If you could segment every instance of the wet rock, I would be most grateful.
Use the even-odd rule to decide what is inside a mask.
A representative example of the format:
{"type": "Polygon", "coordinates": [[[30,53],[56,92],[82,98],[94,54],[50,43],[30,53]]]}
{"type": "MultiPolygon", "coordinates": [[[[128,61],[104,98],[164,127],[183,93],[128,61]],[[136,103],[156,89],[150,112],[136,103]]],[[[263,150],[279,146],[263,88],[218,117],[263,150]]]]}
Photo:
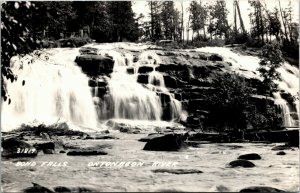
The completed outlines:
{"type": "Polygon", "coordinates": [[[110,135],[96,135],[95,138],[96,139],[100,140],[101,139],[118,139],[120,138],[110,135]]]}
{"type": "Polygon", "coordinates": [[[95,138],[89,135],[86,135],[84,138],[84,140],[88,140],[93,139],[95,138]]]}
{"type": "Polygon", "coordinates": [[[120,122],[117,122],[113,120],[108,120],[110,121],[107,121],[106,125],[110,126],[112,128],[121,131],[119,132],[128,133],[132,133],[130,134],[140,132],[142,129],[138,127],[128,124],[120,122]]]}
{"type": "Polygon", "coordinates": [[[237,158],[239,159],[250,160],[260,160],[261,158],[262,157],[258,154],[254,153],[249,153],[251,154],[247,154],[241,155],[237,158]]]}
{"type": "Polygon", "coordinates": [[[127,69],[127,73],[130,74],[134,74],[134,68],[132,67],[128,67],[127,69]]]}
{"type": "Polygon", "coordinates": [[[97,48],[87,47],[83,47],[79,49],[79,53],[83,55],[88,54],[90,54],[97,55],[98,51],[98,49],[97,48]]]}
{"type": "Polygon", "coordinates": [[[242,192],[265,192],[263,193],[270,192],[286,192],[284,191],[276,188],[264,186],[252,186],[250,187],[245,188],[239,191],[242,192]]]}
{"type": "Polygon", "coordinates": [[[287,154],[283,151],[280,151],[275,154],[277,155],[285,155],[287,154]]]}
{"type": "Polygon", "coordinates": [[[150,135],[150,134],[146,137],[139,139],[138,141],[142,142],[146,142],[150,141],[150,140],[155,138],[164,136],[164,134],[155,133],[153,134],[150,135]]]}
{"type": "Polygon", "coordinates": [[[199,54],[199,59],[204,60],[208,60],[208,56],[204,54],[199,54]]]}
{"type": "Polygon", "coordinates": [[[90,87],[106,87],[107,86],[107,82],[106,81],[102,79],[98,80],[93,79],[89,79],[88,84],[90,87]]]}
{"type": "Polygon", "coordinates": [[[164,75],[164,78],[165,86],[171,88],[177,88],[177,82],[175,78],[171,76],[167,75],[164,75]]]}
{"type": "Polygon", "coordinates": [[[163,173],[178,174],[176,175],[183,174],[196,174],[203,173],[202,171],[194,169],[157,169],[152,171],[155,173],[163,173]]]}
{"type": "Polygon", "coordinates": [[[141,133],[141,129],[137,127],[126,125],[127,126],[123,126],[119,127],[120,132],[131,134],[137,134],[141,133]]]}
{"type": "Polygon", "coordinates": [[[278,151],[283,150],[288,150],[292,149],[290,146],[286,145],[279,145],[274,147],[270,150],[278,151]]]}
{"type": "Polygon", "coordinates": [[[143,150],[158,151],[179,151],[179,150],[187,148],[187,144],[184,142],[184,138],[182,135],[178,134],[168,134],[161,137],[157,137],[152,139],[146,143],[143,149],[143,150]]]}
{"type": "Polygon", "coordinates": [[[16,138],[11,138],[3,141],[2,142],[2,146],[3,150],[1,154],[3,158],[4,157],[6,158],[25,157],[33,157],[37,156],[37,152],[36,148],[29,144],[16,138]]]}
{"type": "Polygon", "coordinates": [[[88,83],[89,87],[96,87],[97,85],[97,81],[93,79],[89,79],[88,83]]]}
{"type": "Polygon", "coordinates": [[[212,54],[211,57],[210,55],[208,59],[211,61],[223,61],[223,60],[222,56],[221,56],[217,54],[212,54]]]}
{"type": "Polygon", "coordinates": [[[18,129],[14,131],[19,132],[25,132],[29,134],[29,135],[40,136],[43,134],[41,133],[46,133],[51,136],[81,136],[85,134],[84,132],[80,131],[73,130],[69,128],[69,125],[65,122],[60,122],[52,125],[47,125],[41,124],[37,126],[27,125],[24,124],[18,129]]]}
{"type": "Polygon", "coordinates": [[[51,190],[38,184],[34,183],[32,183],[33,185],[33,187],[29,187],[23,190],[24,193],[53,193],[55,192],[51,190]]]}
{"type": "Polygon", "coordinates": [[[103,151],[99,150],[90,150],[80,149],[78,150],[72,150],[67,153],[68,156],[86,156],[101,155],[107,155],[107,153],[103,151]]]}
{"type": "Polygon", "coordinates": [[[55,151],[51,149],[44,149],[43,152],[45,154],[55,154],[55,151]]]}
{"type": "Polygon", "coordinates": [[[56,186],[58,187],[54,187],[54,191],[57,192],[62,193],[71,192],[73,191],[69,188],[61,186],[56,186]]]}
{"type": "Polygon", "coordinates": [[[247,168],[255,167],[255,164],[247,160],[236,160],[231,162],[227,165],[232,168],[238,167],[242,167],[247,168]]]}
{"type": "Polygon", "coordinates": [[[83,72],[91,76],[96,76],[100,74],[108,74],[112,73],[114,64],[114,60],[111,59],[111,58],[98,55],[81,55],[76,57],[75,62],[82,68],[83,72]]]}
{"type": "Polygon", "coordinates": [[[73,192],[80,192],[78,193],[87,192],[100,192],[93,189],[85,187],[75,187],[77,188],[73,188],[72,191],[73,192]]]}
{"type": "Polygon", "coordinates": [[[55,143],[53,142],[46,142],[44,143],[38,143],[33,145],[38,151],[41,150],[47,150],[47,149],[51,150],[55,150],[55,143]]]}
{"type": "Polygon", "coordinates": [[[137,80],[138,83],[147,84],[148,84],[148,75],[146,74],[139,74],[137,80]]]}
{"type": "Polygon", "coordinates": [[[140,66],[138,70],[138,73],[145,74],[153,71],[153,67],[149,66],[140,66]]]}
{"type": "Polygon", "coordinates": [[[287,101],[287,102],[292,103],[294,102],[294,100],[293,96],[289,93],[285,91],[286,92],[280,92],[281,97],[287,101]]]}
{"type": "Polygon", "coordinates": [[[190,116],[188,116],[186,120],[186,125],[189,126],[197,126],[197,128],[200,124],[200,120],[199,117],[196,117],[192,115],[190,116]]]}

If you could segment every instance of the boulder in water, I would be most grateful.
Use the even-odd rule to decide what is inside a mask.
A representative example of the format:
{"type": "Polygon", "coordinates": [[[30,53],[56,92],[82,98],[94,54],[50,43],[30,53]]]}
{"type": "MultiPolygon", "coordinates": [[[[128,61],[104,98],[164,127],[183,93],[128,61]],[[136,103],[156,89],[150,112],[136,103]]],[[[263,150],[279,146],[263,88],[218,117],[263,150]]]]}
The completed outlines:
{"type": "Polygon", "coordinates": [[[87,47],[83,47],[79,49],[80,54],[83,55],[88,54],[97,55],[98,53],[98,49],[97,48],[87,47]]]}
{"type": "Polygon", "coordinates": [[[41,150],[48,149],[55,150],[55,146],[54,142],[45,142],[43,143],[38,143],[33,145],[37,150],[41,150]]]}
{"type": "Polygon", "coordinates": [[[270,192],[286,192],[284,191],[276,188],[264,186],[252,186],[250,187],[245,188],[239,191],[242,192],[258,192],[256,193],[263,192],[265,193],[270,192]]]}
{"type": "Polygon", "coordinates": [[[247,154],[241,155],[237,158],[239,159],[250,160],[260,160],[261,158],[262,157],[258,154],[254,153],[249,153],[251,154],[247,154]]]}
{"type": "Polygon", "coordinates": [[[236,160],[231,162],[227,165],[232,168],[238,167],[242,167],[247,168],[255,167],[255,164],[247,160],[236,160]]]}
{"type": "Polygon", "coordinates": [[[15,138],[11,138],[3,141],[2,142],[2,146],[3,150],[1,156],[2,154],[2,157],[10,158],[21,157],[33,157],[37,156],[37,149],[31,145],[19,139],[15,138]]]}
{"type": "Polygon", "coordinates": [[[280,151],[275,154],[277,155],[285,155],[287,154],[283,151],[280,151]]]}
{"type": "Polygon", "coordinates": [[[147,142],[144,147],[143,150],[158,151],[179,151],[179,150],[187,148],[187,144],[184,141],[184,136],[180,134],[168,134],[163,136],[154,138],[147,142]]]}
{"type": "Polygon", "coordinates": [[[288,150],[293,149],[288,145],[279,145],[274,147],[270,150],[279,151],[284,150],[288,150]]]}
{"type": "Polygon", "coordinates": [[[54,187],[54,191],[60,193],[64,193],[71,192],[73,191],[69,188],[61,186],[56,186],[58,187],[54,187]]]}
{"type": "Polygon", "coordinates": [[[94,139],[100,140],[101,139],[119,139],[119,138],[114,136],[105,134],[100,134],[102,135],[96,135],[94,139]]]}
{"type": "Polygon", "coordinates": [[[223,60],[222,56],[221,56],[217,54],[213,54],[209,56],[209,60],[212,61],[223,61],[223,60]]]}
{"type": "Polygon", "coordinates": [[[176,175],[183,174],[196,174],[203,173],[202,171],[195,169],[157,169],[152,171],[155,173],[163,173],[178,174],[176,175]]]}
{"type": "Polygon", "coordinates": [[[137,141],[143,142],[147,142],[155,138],[164,136],[164,134],[154,133],[155,134],[150,134],[146,137],[140,139],[137,141]]]}
{"type": "Polygon", "coordinates": [[[84,192],[99,192],[95,190],[90,188],[84,187],[69,187],[71,188],[62,186],[56,186],[58,187],[54,187],[55,192],[62,193],[73,192],[75,193],[79,192],[77,193],[84,192]]]}
{"type": "Polygon", "coordinates": [[[97,150],[90,150],[80,149],[78,150],[72,150],[67,153],[68,156],[86,156],[101,155],[107,155],[107,153],[103,151],[97,150]]]}
{"type": "Polygon", "coordinates": [[[31,187],[29,187],[23,190],[24,193],[38,193],[36,192],[41,193],[53,193],[55,192],[45,187],[35,183],[31,183],[34,185],[31,187]]]}
{"type": "Polygon", "coordinates": [[[75,62],[82,68],[83,72],[91,76],[96,76],[100,74],[105,74],[107,75],[113,72],[114,62],[114,60],[108,57],[106,57],[98,55],[81,55],[76,57],[75,62]]]}
{"type": "Polygon", "coordinates": [[[38,143],[33,145],[38,151],[41,150],[42,150],[44,154],[54,154],[55,152],[55,146],[54,142],[46,142],[44,143],[38,143]]]}

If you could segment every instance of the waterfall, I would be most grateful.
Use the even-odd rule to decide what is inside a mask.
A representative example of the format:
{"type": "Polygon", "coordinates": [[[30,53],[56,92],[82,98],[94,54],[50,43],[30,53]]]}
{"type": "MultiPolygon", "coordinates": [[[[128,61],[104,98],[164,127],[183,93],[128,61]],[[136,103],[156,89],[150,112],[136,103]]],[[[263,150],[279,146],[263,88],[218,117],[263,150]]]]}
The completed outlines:
{"type": "MultiPolygon", "coordinates": [[[[253,56],[242,55],[234,52],[229,48],[221,47],[207,47],[203,48],[197,48],[196,51],[211,53],[218,54],[222,56],[225,62],[227,62],[228,66],[225,66],[226,69],[237,72],[245,77],[250,78],[254,78],[261,79],[258,71],[260,59],[259,57],[253,56]]],[[[278,85],[279,89],[285,91],[293,96],[299,96],[299,69],[293,66],[286,62],[284,62],[277,70],[280,74],[280,81],[275,81],[278,85]]],[[[292,119],[291,113],[299,115],[299,99],[296,99],[295,104],[297,112],[291,112],[291,110],[287,104],[287,102],[281,97],[279,93],[275,93],[274,96],[276,104],[278,104],[282,110],[284,121],[285,126],[298,126],[295,120],[292,119]]]]}
{"type": "Polygon", "coordinates": [[[295,126],[293,118],[291,117],[291,113],[286,101],[281,97],[279,93],[274,93],[273,95],[275,100],[275,104],[279,106],[280,108],[283,119],[283,122],[284,126],[288,127],[295,126]]]}
{"type": "MultiPolygon", "coordinates": [[[[113,112],[113,118],[122,119],[147,120],[160,120],[162,112],[159,98],[156,93],[149,90],[145,88],[141,85],[137,83],[135,77],[126,73],[125,68],[118,68],[119,71],[112,72],[111,78],[108,83],[109,90],[109,94],[111,98],[112,102],[112,108],[106,109],[113,112]]],[[[109,117],[104,117],[105,120],[109,117]]]]}
{"type": "Polygon", "coordinates": [[[148,83],[153,85],[155,86],[159,86],[165,88],[165,84],[163,75],[160,73],[156,71],[152,71],[150,74],[149,72],[148,83]]]}
{"type": "Polygon", "coordinates": [[[12,58],[12,70],[18,76],[18,81],[12,82],[5,80],[8,93],[11,99],[11,104],[2,101],[1,125],[3,131],[8,131],[17,128],[23,123],[28,124],[35,122],[46,124],[52,124],[58,121],[67,121],[74,124],[85,127],[90,127],[94,129],[97,127],[97,117],[90,90],[88,86],[88,78],[73,62],[76,55],[78,55],[78,49],[69,50],[59,48],[38,53],[38,57],[28,55],[22,58],[16,57],[12,58]],[[22,86],[22,80],[26,83],[22,86]]]}
{"type": "Polygon", "coordinates": [[[161,121],[163,114],[163,109],[165,104],[161,101],[159,93],[162,92],[170,96],[171,99],[170,104],[170,114],[171,120],[175,119],[179,119],[182,107],[180,102],[174,98],[174,96],[170,94],[165,86],[164,77],[160,72],[154,71],[148,73],[148,85],[143,85],[137,82],[137,72],[140,66],[148,66],[154,70],[161,60],[154,51],[145,51],[141,52],[136,62],[133,55],[120,49],[105,49],[101,46],[100,54],[112,57],[115,62],[113,72],[110,79],[108,81],[108,88],[109,92],[105,95],[100,107],[100,120],[115,119],[146,120],[150,120],[161,121]],[[133,74],[127,74],[127,68],[132,66],[134,70],[133,74]]]}

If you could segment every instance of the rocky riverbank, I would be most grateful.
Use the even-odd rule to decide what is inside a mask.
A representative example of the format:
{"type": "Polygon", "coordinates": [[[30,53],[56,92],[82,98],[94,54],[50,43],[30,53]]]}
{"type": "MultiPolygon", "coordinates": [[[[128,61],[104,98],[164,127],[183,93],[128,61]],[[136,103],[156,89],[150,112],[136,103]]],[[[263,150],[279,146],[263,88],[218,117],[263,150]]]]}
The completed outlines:
{"type": "Polygon", "coordinates": [[[121,132],[117,130],[94,132],[73,131],[65,122],[48,127],[43,125],[35,127],[24,127],[17,132],[2,133],[2,161],[3,165],[2,178],[3,191],[13,191],[36,192],[37,190],[45,192],[79,192],[86,191],[90,192],[109,191],[195,191],[245,191],[249,189],[259,190],[259,192],[269,191],[296,191],[299,182],[298,175],[298,147],[293,147],[278,143],[262,142],[250,143],[246,142],[240,143],[224,143],[212,140],[214,134],[206,134],[194,133],[187,133],[182,129],[175,133],[163,132],[138,134],[121,132]],[[238,179],[243,179],[243,183],[237,183],[238,179]],[[155,187],[146,184],[155,183],[155,187]],[[172,185],[173,189],[165,189],[172,185]],[[179,176],[181,182],[177,181],[179,176]],[[260,176],[259,181],[256,175],[260,176]],[[26,178],[21,177],[26,174],[26,178]],[[122,180],[122,184],[117,183],[122,180]]]}
{"type": "Polygon", "coordinates": [[[236,54],[226,48],[211,48],[187,50],[167,50],[156,46],[141,44],[114,43],[110,44],[91,44],[81,48],[50,49],[45,51],[45,60],[31,59],[31,66],[23,65],[20,71],[18,65],[24,64],[29,60],[20,61],[16,60],[14,64],[20,78],[26,80],[25,88],[14,82],[7,86],[14,99],[4,109],[6,132],[2,132],[2,158],[3,166],[2,176],[3,192],[29,192],[42,191],[46,192],[119,191],[236,191],[297,191],[299,182],[298,174],[299,164],[299,129],[285,130],[281,128],[258,128],[254,129],[247,125],[247,129],[226,130],[217,124],[207,125],[207,118],[213,109],[206,96],[218,94],[212,83],[216,73],[235,72],[244,77],[252,90],[251,103],[258,112],[265,110],[267,105],[276,108],[278,114],[288,115],[297,123],[297,102],[291,94],[299,88],[291,81],[299,76],[299,71],[286,63],[281,69],[282,78],[278,95],[271,97],[262,96],[260,92],[261,82],[257,73],[258,58],[236,54]],[[18,129],[9,125],[18,125],[18,129]]]}
{"type": "MultiPolygon", "coordinates": [[[[264,114],[265,108],[268,105],[270,109],[275,108],[277,114],[282,114],[283,118],[283,125],[288,127],[286,119],[293,119],[293,124],[298,126],[297,100],[290,91],[297,88],[283,78],[284,83],[280,83],[280,91],[278,95],[285,103],[285,107],[279,105],[275,97],[268,97],[264,96],[264,88],[257,70],[259,59],[255,58],[259,55],[258,51],[251,49],[234,47],[232,52],[227,48],[219,48],[223,55],[216,53],[215,48],[186,50],[182,49],[166,49],[155,46],[142,48],[129,45],[125,48],[116,46],[114,49],[120,55],[117,55],[99,47],[91,45],[80,49],[81,55],[77,56],[76,61],[78,65],[82,67],[83,71],[90,76],[89,86],[91,87],[93,96],[100,99],[95,101],[96,106],[103,110],[103,101],[110,100],[110,92],[108,84],[115,65],[122,65],[126,66],[127,73],[136,77],[137,82],[150,90],[154,90],[160,98],[161,104],[163,111],[161,118],[168,121],[172,119],[172,106],[174,102],[173,98],[177,100],[182,104],[182,108],[187,112],[188,117],[181,119],[181,123],[188,127],[199,127],[210,128],[213,130],[220,126],[207,119],[210,113],[214,108],[208,100],[208,96],[215,95],[217,91],[213,84],[213,80],[217,74],[223,74],[227,72],[234,72],[240,76],[244,77],[247,85],[252,90],[252,94],[249,106],[256,109],[256,113],[264,114]],[[167,94],[159,88],[161,81],[168,90],[167,94]],[[288,112],[283,108],[289,108],[288,112]],[[288,84],[286,89],[284,84],[288,84]]],[[[284,65],[283,69],[281,70],[282,76],[299,76],[299,72],[291,66],[284,65]]],[[[245,127],[251,128],[254,126],[248,123],[245,127]]],[[[106,106],[113,102],[107,102],[106,106]]],[[[112,117],[112,115],[106,115],[106,117],[112,117]]]]}

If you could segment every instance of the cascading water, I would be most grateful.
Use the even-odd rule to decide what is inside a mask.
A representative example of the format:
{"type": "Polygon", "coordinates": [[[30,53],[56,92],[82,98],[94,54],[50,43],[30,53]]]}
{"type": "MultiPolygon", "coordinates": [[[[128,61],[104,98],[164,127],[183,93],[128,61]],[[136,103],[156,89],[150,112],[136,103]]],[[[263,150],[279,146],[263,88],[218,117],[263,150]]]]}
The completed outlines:
{"type": "MultiPolygon", "coordinates": [[[[257,70],[259,66],[260,58],[255,56],[251,56],[243,55],[236,53],[230,50],[230,48],[218,47],[206,47],[204,48],[199,48],[195,50],[198,51],[218,54],[222,56],[224,61],[231,65],[226,66],[229,70],[237,72],[246,77],[250,78],[254,78],[261,79],[257,70]]],[[[281,75],[281,81],[276,81],[278,84],[280,90],[286,91],[293,96],[299,96],[299,69],[290,65],[285,61],[282,66],[277,70],[281,75]]],[[[287,105],[287,101],[283,99],[279,93],[274,93],[275,103],[279,105],[283,114],[285,126],[289,127],[292,126],[298,126],[296,122],[291,115],[293,113],[299,115],[299,100],[295,101],[296,109],[297,112],[291,112],[291,108],[287,105]]]]}
{"type": "Polygon", "coordinates": [[[175,99],[168,91],[164,83],[164,76],[159,72],[155,71],[155,67],[160,63],[160,59],[153,51],[143,51],[134,62],[135,57],[130,53],[126,52],[122,49],[118,48],[123,44],[120,44],[115,47],[107,47],[107,49],[102,46],[98,47],[100,55],[104,55],[112,57],[115,62],[113,72],[110,79],[108,81],[108,88],[109,92],[104,97],[99,109],[100,113],[100,119],[104,120],[113,119],[149,120],[159,121],[162,119],[164,104],[159,95],[162,93],[169,95],[171,99],[170,115],[171,119],[175,119],[180,118],[181,108],[181,103],[175,99]],[[142,85],[137,82],[137,72],[140,66],[145,66],[152,67],[153,71],[148,74],[148,85],[142,85]],[[133,74],[127,74],[127,68],[129,67],[133,68],[133,74]]]}
{"type": "Polygon", "coordinates": [[[294,124],[294,120],[292,119],[290,110],[287,104],[287,103],[288,102],[281,98],[281,97],[279,93],[274,93],[273,95],[275,100],[275,104],[276,104],[280,107],[281,111],[281,112],[283,119],[284,126],[289,127],[296,125],[294,124]]]}
{"type": "Polygon", "coordinates": [[[7,91],[11,99],[11,105],[6,102],[2,102],[2,109],[1,124],[3,131],[8,131],[16,128],[22,124],[30,124],[34,122],[46,124],[52,124],[58,121],[67,121],[84,127],[97,128],[97,117],[90,90],[88,86],[88,77],[82,73],[81,69],[74,64],[74,58],[78,53],[78,49],[54,49],[50,50],[46,50],[46,55],[39,53],[40,57],[33,57],[28,55],[23,58],[14,57],[12,60],[12,70],[18,76],[18,81],[11,83],[6,80],[7,91]],[[25,85],[22,86],[21,80],[25,80],[25,85]]]}
{"type": "Polygon", "coordinates": [[[149,72],[148,83],[153,85],[156,86],[162,87],[165,88],[164,78],[162,74],[156,71],[152,71],[150,74],[149,72]]]}

